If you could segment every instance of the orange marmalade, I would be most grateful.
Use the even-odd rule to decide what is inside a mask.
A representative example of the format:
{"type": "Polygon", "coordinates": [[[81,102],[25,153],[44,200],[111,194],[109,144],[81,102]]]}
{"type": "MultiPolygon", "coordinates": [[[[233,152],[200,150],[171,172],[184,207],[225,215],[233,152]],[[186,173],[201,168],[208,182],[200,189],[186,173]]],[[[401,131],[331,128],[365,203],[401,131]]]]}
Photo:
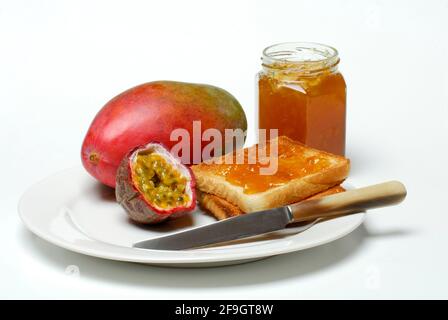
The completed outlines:
{"type": "Polygon", "coordinates": [[[260,129],[278,129],[278,135],[284,135],[301,142],[311,147],[341,155],[345,153],[346,94],[346,85],[343,77],[337,69],[339,58],[336,49],[323,45],[312,43],[283,43],[266,48],[263,53],[263,69],[258,75],[258,125],[260,129]]]}
{"type": "Polygon", "coordinates": [[[260,168],[269,166],[271,151],[270,141],[263,146],[262,151],[253,153],[255,161],[251,165],[248,159],[249,157],[249,149],[254,150],[258,150],[256,145],[250,148],[241,149],[244,154],[244,163],[238,164],[238,157],[235,152],[232,156],[232,160],[233,164],[202,164],[203,168],[223,177],[230,183],[237,186],[243,187],[245,194],[251,194],[265,191],[271,188],[280,186],[288,182],[293,179],[298,178],[320,171],[325,168],[329,167],[331,163],[325,154],[312,152],[303,146],[285,137],[278,137],[277,170],[273,175],[260,175],[260,168]]]}

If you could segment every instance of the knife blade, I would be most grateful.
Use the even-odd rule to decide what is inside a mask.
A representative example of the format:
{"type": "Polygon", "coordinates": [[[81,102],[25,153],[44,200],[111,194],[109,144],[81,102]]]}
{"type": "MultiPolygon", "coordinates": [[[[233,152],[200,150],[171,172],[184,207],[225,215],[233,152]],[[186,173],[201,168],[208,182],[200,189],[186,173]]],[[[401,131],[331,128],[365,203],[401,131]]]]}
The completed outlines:
{"type": "Polygon", "coordinates": [[[283,207],[246,214],[217,222],[215,223],[162,237],[147,240],[135,243],[132,247],[144,249],[165,250],[181,250],[205,246],[211,244],[219,243],[253,236],[283,229],[294,219],[289,206],[283,207]]]}

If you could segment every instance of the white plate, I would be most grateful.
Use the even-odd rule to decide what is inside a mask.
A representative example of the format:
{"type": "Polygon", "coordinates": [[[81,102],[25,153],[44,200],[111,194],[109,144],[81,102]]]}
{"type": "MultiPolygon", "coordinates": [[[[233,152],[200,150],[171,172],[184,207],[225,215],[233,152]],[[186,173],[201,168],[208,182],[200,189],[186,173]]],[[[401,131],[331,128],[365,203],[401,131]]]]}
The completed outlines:
{"type": "Polygon", "coordinates": [[[87,255],[108,259],[158,265],[185,267],[199,267],[225,265],[241,263],[309,248],[330,242],[350,233],[363,222],[365,214],[358,214],[322,222],[299,234],[295,234],[293,229],[283,232],[275,233],[258,241],[252,241],[218,247],[179,251],[144,250],[132,248],[132,244],[139,241],[206,224],[213,223],[214,219],[199,210],[182,218],[164,224],[153,226],[143,226],[132,223],[123,210],[115,201],[114,190],[101,185],[87,174],[81,166],[54,175],[31,187],[22,197],[19,204],[19,213],[27,228],[40,237],[60,247],[87,255]]]}

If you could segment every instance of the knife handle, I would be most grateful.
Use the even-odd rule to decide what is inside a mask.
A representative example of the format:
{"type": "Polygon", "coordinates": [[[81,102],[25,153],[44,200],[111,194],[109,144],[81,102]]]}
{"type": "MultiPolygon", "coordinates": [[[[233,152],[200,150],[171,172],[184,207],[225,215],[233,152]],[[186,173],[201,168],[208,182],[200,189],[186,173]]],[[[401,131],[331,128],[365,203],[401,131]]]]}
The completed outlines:
{"type": "Polygon", "coordinates": [[[303,201],[289,206],[293,216],[293,222],[299,222],[313,220],[319,218],[323,218],[347,215],[364,211],[364,210],[387,206],[397,204],[404,200],[406,196],[406,187],[400,182],[394,181],[387,182],[344,192],[315,199],[303,201]]]}

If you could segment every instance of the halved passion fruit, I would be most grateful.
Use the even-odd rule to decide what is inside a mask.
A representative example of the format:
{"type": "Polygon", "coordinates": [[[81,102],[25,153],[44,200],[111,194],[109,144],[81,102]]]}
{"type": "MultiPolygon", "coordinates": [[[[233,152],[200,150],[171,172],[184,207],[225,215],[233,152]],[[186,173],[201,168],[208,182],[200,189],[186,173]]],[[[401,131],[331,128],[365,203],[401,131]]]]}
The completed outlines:
{"type": "Polygon", "coordinates": [[[174,218],[194,209],[196,204],[195,197],[195,183],[193,175],[190,169],[183,165],[164,148],[161,144],[152,142],[143,147],[137,148],[125,157],[118,168],[116,180],[116,199],[125,209],[132,220],[140,223],[151,224],[160,222],[168,218],[174,218]]]}

